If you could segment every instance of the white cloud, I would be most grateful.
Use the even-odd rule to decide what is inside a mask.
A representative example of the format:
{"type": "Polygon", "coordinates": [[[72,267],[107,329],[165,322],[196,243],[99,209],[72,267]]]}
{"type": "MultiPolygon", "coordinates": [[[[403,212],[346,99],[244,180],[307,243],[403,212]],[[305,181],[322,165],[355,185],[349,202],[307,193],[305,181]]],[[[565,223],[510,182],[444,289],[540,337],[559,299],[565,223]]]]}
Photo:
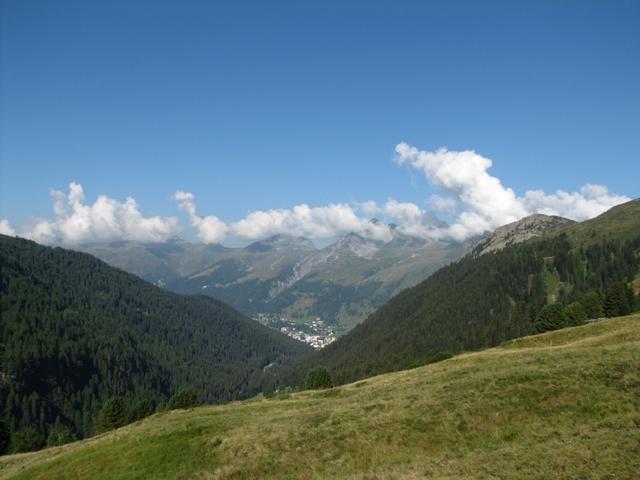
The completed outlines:
{"type": "Polygon", "coordinates": [[[382,210],[375,201],[370,200],[363,202],[357,204],[357,207],[361,210],[367,215],[371,217],[380,214],[382,210]]]}
{"type": "Polygon", "coordinates": [[[101,194],[92,206],[85,203],[84,188],[79,184],[71,182],[69,186],[69,194],[54,190],[50,192],[53,200],[54,220],[38,220],[22,229],[21,236],[43,243],[55,243],[74,244],[86,242],[124,240],[151,242],[161,242],[176,234],[181,228],[175,217],[143,217],[135,200],[129,196],[124,203],[101,194]]]}
{"type": "MultiPolygon", "coordinates": [[[[197,231],[197,239],[204,243],[222,243],[227,236],[245,240],[259,240],[275,234],[285,234],[321,239],[333,238],[352,232],[374,240],[390,241],[394,234],[388,223],[395,223],[395,232],[433,240],[465,240],[536,212],[562,216],[580,221],[594,217],[616,205],[631,200],[626,197],[609,193],[606,186],[587,184],[575,192],[559,191],[549,194],[539,190],[529,190],[521,197],[489,173],[493,161],[472,151],[452,151],[442,148],[432,152],[420,150],[405,143],[396,145],[396,161],[402,165],[408,165],[424,174],[428,182],[439,191],[426,199],[433,211],[426,211],[416,204],[389,198],[382,205],[372,200],[354,204],[336,203],[313,207],[303,203],[290,208],[252,211],[236,222],[225,223],[215,215],[199,216],[193,193],[176,191],[173,198],[187,215],[190,223],[197,231]],[[455,219],[450,225],[440,221],[436,213],[442,213],[455,219]],[[371,222],[372,217],[380,218],[381,222],[371,222]]],[[[0,220],[0,233],[23,236],[44,243],[76,244],[81,242],[127,240],[162,242],[182,230],[176,217],[143,217],[134,198],[127,198],[124,203],[101,194],[93,204],[87,204],[82,186],[72,182],[67,193],[52,189],[54,219],[36,220],[16,231],[6,220],[0,220]]]]}
{"type": "Polygon", "coordinates": [[[430,196],[429,202],[435,209],[439,211],[450,212],[454,212],[458,205],[457,201],[452,198],[435,194],[430,196]]]}
{"type": "Polygon", "coordinates": [[[11,226],[9,221],[5,219],[0,219],[0,234],[1,234],[9,236],[15,236],[16,233],[12,226],[11,226]]]}
{"type": "MultiPolygon", "coordinates": [[[[391,240],[392,234],[389,226],[381,223],[371,223],[368,218],[361,218],[352,206],[345,204],[330,204],[326,206],[312,207],[306,204],[297,205],[290,209],[259,210],[251,212],[235,223],[226,224],[213,215],[202,218],[197,215],[197,208],[194,195],[188,192],[179,191],[173,196],[179,205],[189,216],[191,224],[198,230],[198,239],[206,243],[214,243],[221,242],[227,234],[243,240],[256,240],[279,234],[317,238],[330,238],[353,232],[358,233],[368,238],[385,241],[391,240]]],[[[369,202],[365,208],[378,210],[374,202],[369,202]]]]}
{"type": "Polygon", "coordinates": [[[561,191],[548,195],[539,190],[526,192],[524,197],[518,197],[512,189],[504,186],[499,179],[488,173],[493,161],[472,151],[452,151],[442,148],[433,152],[420,150],[405,143],[401,143],[396,146],[396,159],[399,164],[407,164],[424,173],[430,184],[447,192],[447,197],[436,195],[431,197],[431,204],[442,210],[450,212],[457,208],[458,214],[456,222],[444,229],[429,229],[421,234],[437,238],[452,238],[456,240],[464,240],[474,235],[481,234],[534,213],[554,214],[580,221],[593,217],[616,205],[631,200],[624,196],[610,195],[604,186],[587,184],[577,192],[569,193],[561,191]]]}
{"type": "Polygon", "coordinates": [[[185,211],[189,217],[191,225],[198,230],[197,238],[203,243],[212,244],[219,243],[223,241],[227,233],[228,229],[227,225],[217,217],[213,215],[202,217],[198,216],[195,201],[195,197],[191,192],[178,191],[174,194],[174,198],[178,203],[179,207],[185,211]]]}
{"type": "Polygon", "coordinates": [[[422,223],[424,213],[416,204],[407,202],[399,202],[393,199],[389,199],[386,203],[384,209],[384,213],[389,217],[396,220],[401,224],[409,224],[422,223]]]}
{"type": "Polygon", "coordinates": [[[232,233],[239,238],[254,240],[276,234],[286,234],[316,238],[330,238],[352,232],[358,233],[369,238],[386,241],[390,240],[391,232],[388,226],[383,224],[374,224],[367,219],[359,217],[350,205],[342,204],[332,204],[320,207],[310,207],[304,203],[289,209],[283,209],[251,212],[247,216],[231,226],[232,233]]]}
{"type": "Polygon", "coordinates": [[[431,184],[447,191],[473,212],[485,219],[487,224],[494,228],[526,216],[527,212],[525,208],[519,200],[513,190],[504,187],[498,179],[490,175],[487,171],[492,165],[491,160],[471,151],[458,152],[441,149],[434,152],[421,151],[404,143],[396,145],[397,161],[401,164],[407,163],[424,173],[431,184]]]}
{"type": "Polygon", "coordinates": [[[609,194],[607,186],[588,184],[580,188],[579,192],[570,193],[560,190],[554,194],[546,195],[542,190],[529,191],[525,193],[524,202],[529,210],[550,215],[557,215],[579,221],[590,219],[603,213],[615,205],[629,201],[629,197],[609,194]]]}

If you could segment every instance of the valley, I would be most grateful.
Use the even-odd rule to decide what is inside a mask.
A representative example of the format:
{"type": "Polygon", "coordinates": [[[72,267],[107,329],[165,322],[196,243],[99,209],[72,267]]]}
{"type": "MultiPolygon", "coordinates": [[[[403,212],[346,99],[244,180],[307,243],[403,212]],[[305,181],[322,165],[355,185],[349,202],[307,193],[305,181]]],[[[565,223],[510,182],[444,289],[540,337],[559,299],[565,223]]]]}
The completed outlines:
{"type": "Polygon", "coordinates": [[[278,235],[238,248],[190,243],[177,238],[163,244],[145,244],[130,242],[83,245],[76,248],[91,254],[116,267],[127,271],[168,290],[184,294],[201,294],[224,301],[250,317],[265,316],[286,318],[291,324],[309,326],[319,320],[332,328],[332,334],[340,335],[354,327],[396,293],[423,280],[440,267],[460,257],[468,244],[428,241],[396,233],[390,242],[374,241],[352,233],[319,250],[309,239],[284,235],[278,235]]]}
{"type": "Polygon", "coordinates": [[[161,287],[178,293],[206,295],[223,301],[264,324],[277,329],[285,328],[290,336],[317,346],[325,346],[357,325],[396,294],[419,283],[441,267],[465,255],[492,251],[549,233],[572,222],[558,217],[536,215],[503,227],[494,234],[463,243],[430,241],[395,232],[389,242],[376,241],[351,233],[318,250],[309,239],[279,235],[238,248],[192,243],[176,238],[163,244],[144,244],[132,242],[120,242],[108,244],[87,244],[77,248],[99,258],[113,266],[125,270],[161,287]],[[319,321],[323,326],[319,329],[312,324],[319,321]]]}

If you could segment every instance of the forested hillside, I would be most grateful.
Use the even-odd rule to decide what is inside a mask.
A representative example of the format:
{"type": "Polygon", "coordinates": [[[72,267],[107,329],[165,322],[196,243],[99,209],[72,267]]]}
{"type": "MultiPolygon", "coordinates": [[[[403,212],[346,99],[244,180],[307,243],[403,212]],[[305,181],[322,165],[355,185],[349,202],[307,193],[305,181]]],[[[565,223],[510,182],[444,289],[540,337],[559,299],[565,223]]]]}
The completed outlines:
{"type": "MultiPolygon", "coordinates": [[[[317,354],[305,368],[313,364],[325,364],[339,383],[426,363],[453,353],[497,345],[504,340],[582,321],[587,318],[628,314],[638,306],[640,262],[640,201],[634,201],[614,208],[596,219],[568,227],[557,233],[475,258],[467,257],[438,271],[424,282],[399,294],[351,332],[317,354]]],[[[290,381],[300,381],[304,368],[290,381]]]]}
{"type": "Polygon", "coordinates": [[[118,395],[131,402],[146,400],[153,405],[161,403],[180,388],[191,387],[199,391],[205,401],[213,402],[244,398],[262,390],[265,379],[264,369],[272,363],[306,354],[311,348],[254,322],[223,303],[202,296],[182,296],[164,291],[134,276],[111,267],[89,255],[56,248],[43,247],[33,242],[0,235],[0,415],[3,422],[0,438],[27,426],[35,427],[35,434],[47,436],[54,425],[68,427],[77,437],[92,434],[94,417],[107,399],[118,395]]]}

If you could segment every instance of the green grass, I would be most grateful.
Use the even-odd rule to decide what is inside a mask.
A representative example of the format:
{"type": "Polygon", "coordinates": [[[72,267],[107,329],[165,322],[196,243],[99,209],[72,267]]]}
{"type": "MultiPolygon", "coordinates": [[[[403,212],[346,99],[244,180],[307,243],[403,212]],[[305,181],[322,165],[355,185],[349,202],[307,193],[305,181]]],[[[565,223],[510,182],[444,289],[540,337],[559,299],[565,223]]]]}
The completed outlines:
{"type": "Polygon", "coordinates": [[[600,242],[604,239],[615,238],[623,240],[630,240],[636,237],[640,229],[640,198],[632,201],[616,206],[603,214],[593,219],[569,226],[554,232],[554,236],[565,232],[574,244],[584,243],[586,245],[600,242]]]}
{"type": "Polygon", "coordinates": [[[0,458],[0,477],[21,479],[110,478],[292,479],[341,478],[352,479],[457,479],[462,478],[485,479],[633,479],[640,478],[640,314],[510,341],[497,348],[462,355],[424,367],[376,377],[331,390],[297,393],[273,399],[162,413],[110,433],[62,447],[0,458]]]}

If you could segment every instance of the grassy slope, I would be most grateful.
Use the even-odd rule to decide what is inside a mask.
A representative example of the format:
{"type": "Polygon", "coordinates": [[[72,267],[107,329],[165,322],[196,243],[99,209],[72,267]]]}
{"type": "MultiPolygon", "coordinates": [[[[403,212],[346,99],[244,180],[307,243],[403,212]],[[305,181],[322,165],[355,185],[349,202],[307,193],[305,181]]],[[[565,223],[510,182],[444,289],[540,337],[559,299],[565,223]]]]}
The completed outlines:
{"type": "Polygon", "coordinates": [[[623,479],[640,478],[640,314],[507,342],[504,346],[411,370],[384,375],[330,390],[298,393],[285,398],[161,413],[138,423],[95,438],[31,454],[14,455],[0,459],[0,478],[214,478],[350,478],[354,479],[397,478],[572,478],[623,479]]]}
{"type": "Polygon", "coordinates": [[[581,243],[588,244],[595,243],[607,238],[616,238],[624,240],[628,240],[636,236],[640,228],[640,198],[617,206],[612,208],[603,214],[593,219],[569,226],[554,232],[557,236],[565,232],[575,245],[581,243]]]}

